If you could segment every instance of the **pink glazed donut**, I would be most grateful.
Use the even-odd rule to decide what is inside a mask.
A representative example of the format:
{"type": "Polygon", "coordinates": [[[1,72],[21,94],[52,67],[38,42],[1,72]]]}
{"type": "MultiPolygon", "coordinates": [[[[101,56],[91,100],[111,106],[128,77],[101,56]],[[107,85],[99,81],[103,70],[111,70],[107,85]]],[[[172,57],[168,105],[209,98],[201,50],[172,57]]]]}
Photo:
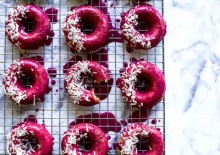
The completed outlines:
{"type": "Polygon", "coordinates": [[[40,7],[31,4],[27,4],[25,5],[21,5],[16,7],[8,16],[6,20],[5,26],[6,32],[6,36],[9,40],[11,43],[15,45],[21,49],[36,49],[43,45],[50,35],[51,27],[50,21],[47,15],[40,7]],[[32,32],[26,32],[24,26],[24,24],[29,21],[32,21],[34,27],[32,32]]]}
{"type": "Polygon", "coordinates": [[[23,59],[18,59],[13,62],[5,72],[3,77],[3,81],[2,81],[5,92],[16,104],[32,104],[36,101],[41,101],[43,100],[48,88],[49,80],[48,75],[46,71],[42,65],[36,61],[28,58],[21,58],[23,59]],[[33,83],[30,88],[26,88],[21,85],[21,81],[23,73],[24,74],[29,76],[33,78],[33,83]]]}
{"type": "Polygon", "coordinates": [[[121,77],[118,82],[118,86],[120,89],[124,100],[132,106],[134,107],[147,109],[151,108],[157,104],[163,98],[165,91],[166,88],[164,76],[160,69],[155,66],[154,64],[144,61],[138,61],[128,64],[128,66],[124,69],[126,70],[122,73],[121,77]],[[138,91],[136,87],[136,85],[140,76],[145,78],[148,82],[148,86],[146,90],[144,91],[138,91]]]}
{"type": "Polygon", "coordinates": [[[106,45],[107,45],[108,41],[109,31],[110,27],[109,26],[109,21],[107,17],[103,12],[96,8],[91,6],[82,6],[77,8],[76,8],[69,12],[69,14],[66,18],[65,22],[63,24],[63,31],[66,38],[66,40],[69,46],[73,49],[78,52],[94,52],[106,45]],[[91,23],[93,27],[92,33],[90,34],[86,34],[82,32],[82,28],[83,23],[91,23]]]}
{"type": "Polygon", "coordinates": [[[95,82],[93,83],[107,82],[111,78],[108,72],[108,69],[96,62],[92,61],[79,61],[79,62],[71,66],[71,67],[67,72],[64,79],[64,85],[67,93],[74,104],[78,104],[84,106],[90,106],[95,105],[100,103],[100,99],[95,95],[94,88],[85,88],[83,80],[83,76],[89,75],[89,77],[95,82]]]}
{"type": "Polygon", "coordinates": [[[9,153],[13,155],[19,155],[17,154],[28,155],[52,155],[53,139],[51,135],[47,130],[46,128],[38,124],[33,122],[27,121],[28,122],[23,122],[12,128],[9,133],[7,139],[8,137],[8,143],[7,148],[9,153]],[[25,141],[29,141],[30,139],[31,138],[36,140],[35,149],[26,148],[24,144],[22,143],[25,141]]]}
{"type": "Polygon", "coordinates": [[[158,131],[154,128],[143,124],[137,123],[135,124],[134,124],[127,126],[121,134],[121,135],[118,142],[118,151],[119,155],[163,155],[164,149],[164,145],[163,138],[160,132],[158,131]],[[138,141],[145,139],[149,148],[148,150],[144,151],[144,153],[138,153],[137,147],[138,141]]]}
{"type": "Polygon", "coordinates": [[[108,142],[105,134],[101,129],[94,125],[89,123],[82,123],[71,127],[65,134],[63,138],[61,143],[62,153],[64,155],[74,154],[75,155],[107,155],[108,151],[108,142]],[[87,152],[80,150],[78,146],[80,142],[81,141],[86,138],[88,138],[91,144],[91,149],[87,152]]]}
{"type": "Polygon", "coordinates": [[[134,48],[137,49],[147,49],[155,47],[158,43],[162,40],[166,33],[166,24],[163,18],[159,12],[150,5],[140,5],[132,8],[126,12],[122,18],[121,27],[122,31],[123,39],[127,41],[129,46],[134,48]],[[143,33],[140,33],[137,29],[138,24],[141,20],[142,23],[143,21],[148,23],[148,31],[143,33]]]}

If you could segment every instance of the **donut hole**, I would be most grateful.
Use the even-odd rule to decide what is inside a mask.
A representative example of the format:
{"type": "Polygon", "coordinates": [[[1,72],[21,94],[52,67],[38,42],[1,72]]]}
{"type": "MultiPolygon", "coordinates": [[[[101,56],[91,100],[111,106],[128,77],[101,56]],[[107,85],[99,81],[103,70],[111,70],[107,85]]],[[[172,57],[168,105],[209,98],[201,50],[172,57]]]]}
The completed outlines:
{"type": "Polygon", "coordinates": [[[37,143],[38,145],[37,141],[34,136],[30,135],[27,135],[27,136],[21,139],[22,148],[26,151],[36,150],[37,148],[37,143]]]}
{"type": "Polygon", "coordinates": [[[80,26],[81,30],[83,33],[88,35],[92,33],[93,32],[93,28],[94,26],[92,22],[90,21],[92,20],[88,18],[90,17],[82,17],[81,19],[80,26]]]}
{"type": "Polygon", "coordinates": [[[145,92],[149,89],[150,85],[150,80],[146,77],[142,75],[138,75],[137,78],[137,80],[135,84],[135,88],[140,92],[145,92]]]}
{"type": "Polygon", "coordinates": [[[87,74],[85,73],[81,75],[81,80],[85,89],[89,90],[94,89],[95,95],[101,100],[106,98],[106,94],[107,95],[109,94],[107,93],[110,89],[110,88],[112,84],[110,83],[114,81],[110,80],[108,82],[102,81],[97,83],[97,81],[96,83],[94,79],[89,73],[87,74]]]}
{"type": "Polygon", "coordinates": [[[143,14],[139,14],[138,17],[137,22],[138,20],[138,26],[137,24],[136,29],[141,33],[145,33],[149,31],[153,26],[155,22],[151,17],[150,19],[150,15],[143,14]]]}
{"type": "Polygon", "coordinates": [[[33,31],[35,27],[34,20],[32,18],[28,17],[24,19],[23,19],[21,23],[22,23],[22,30],[27,33],[29,33],[33,32],[33,31]]]}
{"type": "Polygon", "coordinates": [[[138,137],[138,143],[136,144],[136,148],[138,153],[146,153],[151,150],[152,150],[152,148],[150,144],[149,139],[146,137],[138,137]]]}
{"type": "Polygon", "coordinates": [[[83,73],[81,76],[81,80],[85,89],[90,90],[93,88],[94,82],[94,81],[92,77],[89,73],[83,73]]]}
{"type": "Polygon", "coordinates": [[[147,22],[142,21],[138,21],[138,24],[136,28],[140,33],[144,33],[148,31],[149,30],[149,26],[147,22]]]}
{"type": "Polygon", "coordinates": [[[22,87],[27,88],[31,88],[34,82],[34,76],[31,74],[27,72],[22,72],[24,73],[21,73],[19,82],[22,87]]]}
{"type": "Polygon", "coordinates": [[[83,139],[82,137],[78,143],[78,149],[82,152],[88,152],[92,149],[92,145],[91,141],[89,137],[83,137],[83,139]]]}

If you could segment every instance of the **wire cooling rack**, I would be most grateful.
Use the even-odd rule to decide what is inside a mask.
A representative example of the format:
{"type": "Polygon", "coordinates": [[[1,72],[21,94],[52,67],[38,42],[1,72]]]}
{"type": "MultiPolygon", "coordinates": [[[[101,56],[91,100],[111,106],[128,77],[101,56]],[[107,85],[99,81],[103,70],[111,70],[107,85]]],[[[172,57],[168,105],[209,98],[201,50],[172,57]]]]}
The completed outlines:
{"type": "MultiPolygon", "coordinates": [[[[41,6],[44,10],[53,7],[58,9],[58,22],[53,22],[52,27],[55,33],[53,40],[50,46],[43,46],[37,50],[23,51],[12,45],[5,37],[5,20],[10,9],[14,8],[17,4],[23,4],[26,2],[19,0],[0,0],[0,81],[2,81],[3,73],[14,60],[23,57],[30,57],[40,55],[44,57],[44,66],[46,69],[52,67],[57,68],[57,76],[49,80],[56,80],[56,84],[51,86],[52,90],[50,93],[45,95],[45,101],[34,104],[36,105],[19,106],[14,104],[4,93],[2,86],[0,84],[0,154],[7,154],[7,141],[6,134],[10,131],[11,127],[23,121],[28,115],[35,115],[39,124],[44,124],[50,133],[53,135],[54,139],[53,154],[61,154],[61,148],[60,144],[64,133],[68,128],[69,124],[74,121],[77,116],[87,114],[109,112],[113,113],[118,121],[127,120],[128,116],[135,110],[125,103],[122,98],[119,90],[116,86],[116,79],[120,76],[119,71],[122,67],[124,62],[129,62],[130,57],[134,57],[138,59],[142,58],[157,65],[164,72],[164,46],[163,41],[156,47],[147,51],[141,50],[130,53],[126,52],[125,43],[121,43],[113,42],[108,44],[108,64],[111,71],[114,82],[110,93],[107,99],[102,100],[100,104],[90,107],[82,107],[72,104],[69,100],[63,88],[63,82],[64,78],[63,69],[63,65],[74,55],[68,48],[61,30],[61,25],[65,18],[69,9],[74,3],[70,0],[37,0],[33,1],[27,0],[26,3],[34,2],[34,4],[41,6]]],[[[164,139],[165,137],[165,109],[164,98],[159,104],[152,109],[148,120],[144,122],[157,128],[162,132],[164,139]]],[[[111,17],[113,26],[119,27],[120,23],[116,19],[121,19],[121,13],[126,11],[131,7],[127,0],[107,1],[108,7],[108,11],[111,17]]],[[[111,138],[109,141],[109,154],[116,155],[117,151],[114,149],[113,145],[117,140],[120,134],[112,131],[107,133],[111,138]]],[[[163,0],[151,0],[149,3],[154,6],[157,10],[163,14],[163,0]]],[[[103,118],[91,118],[99,121],[103,118]]],[[[125,126],[122,122],[122,130],[125,126]]],[[[117,126],[112,125],[110,126],[114,128],[117,126]]],[[[104,120],[108,121],[108,117],[104,120]]]]}

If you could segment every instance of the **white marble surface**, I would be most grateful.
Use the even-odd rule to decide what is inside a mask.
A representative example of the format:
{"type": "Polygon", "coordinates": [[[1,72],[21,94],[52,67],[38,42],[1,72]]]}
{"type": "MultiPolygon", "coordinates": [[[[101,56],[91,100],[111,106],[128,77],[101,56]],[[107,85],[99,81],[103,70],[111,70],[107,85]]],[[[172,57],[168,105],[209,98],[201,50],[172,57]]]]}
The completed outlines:
{"type": "Polygon", "coordinates": [[[168,33],[165,40],[166,72],[167,85],[166,104],[166,155],[220,155],[220,90],[220,76],[219,78],[220,69],[220,0],[165,0],[165,16],[168,26],[168,33]]]}

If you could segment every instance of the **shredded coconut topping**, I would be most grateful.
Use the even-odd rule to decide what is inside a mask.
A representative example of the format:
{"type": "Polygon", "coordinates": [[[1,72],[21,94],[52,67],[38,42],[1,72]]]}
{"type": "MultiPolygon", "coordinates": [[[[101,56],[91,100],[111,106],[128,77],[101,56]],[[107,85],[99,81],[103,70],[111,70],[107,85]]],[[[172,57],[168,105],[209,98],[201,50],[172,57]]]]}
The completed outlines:
{"type": "Polygon", "coordinates": [[[85,62],[79,62],[71,67],[70,70],[70,71],[67,76],[66,75],[64,80],[68,83],[67,84],[66,89],[70,97],[71,101],[75,104],[79,104],[83,97],[86,101],[90,101],[88,97],[84,92],[89,92],[83,85],[83,80],[82,82],[81,75],[84,73],[91,73],[91,71],[88,67],[88,62],[84,61],[85,62]]]}
{"type": "Polygon", "coordinates": [[[7,95],[12,98],[12,99],[15,103],[20,104],[21,100],[25,100],[27,97],[27,92],[25,91],[21,91],[16,85],[16,84],[22,73],[21,69],[22,65],[22,61],[18,60],[15,60],[5,72],[4,74],[3,81],[2,81],[5,93],[7,95]]]}
{"type": "Polygon", "coordinates": [[[121,154],[126,155],[133,155],[135,151],[136,152],[137,152],[137,148],[136,145],[139,141],[138,136],[143,137],[148,137],[149,133],[145,130],[143,129],[141,125],[139,125],[135,124],[131,126],[126,128],[122,134],[120,139],[119,140],[119,145],[121,148],[121,154]]]}
{"type": "Polygon", "coordinates": [[[74,155],[79,155],[83,154],[79,151],[77,151],[76,146],[73,150],[73,145],[77,145],[77,144],[81,139],[86,138],[87,138],[88,134],[87,132],[83,134],[80,134],[79,129],[73,128],[71,129],[70,129],[65,133],[64,137],[68,136],[67,137],[67,139],[65,143],[64,149],[62,151],[63,154],[74,155]]]}
{"type": "MultiPolygon", "coordinates": [[[[7,146],[7,150],[10,154],[25,155],[29,155],[35,152],[35,151],[30,145],[31,144],[27,143],[25,146],[23,143],[22,145],[22,141],[26,135],[27,136],[29,134],[27,130],[27,126],[26,128],[24,124],[23,125],[16,127],[12,129],[11,130],[8,134],[7,137],[8,141],[7,146]],[[27,150],[25,149],[30,148],[27,150]],[[29,146],[27,146],[28,144],[29,144],[29,146]]],[[[34,135],[34,132],[29,133],[32,135],[34,135]]]]}
{"type": "Polygon", "coordinates": [[[143,48],[149,48],[147,49],[151,48],[151,44],[150,39],[146,38],[144,34],[139,33],[135,28],[138,24],[138,16],[135,12],[134,10],[130,10],[129,14],[125,16],[125,22],[123,26],[122,27],[122,32],[127,39],[135,46],[136,44],[140,44],[143,48]]]}
{"type": "Polygon", "coordinates": [[[123,96],[123,98],[125,101],[130,103],[130,105],[135,105],[137,104],[137,100],[136,102],[135,98],[136,93],[135,89],[135,85],[137,81],[137,75],[141,73],[141,66],[137,64],[139,64],[139,62],[135,63],[132,63],[128,64],[128,65],[125,70],[122,74],[122,78],[120,79],[122,79],[121,83],[122,81],[122,86],[121,90],[123,94],[126,94],[126,96],[123,96]]]}
{"type": "Polygon", "coordinates": [[[66,21],[62,24],[62,30],[67,33],[66,38],[71,41],[68,42],[68,43],[70,47],[75,47],[76,50],[79,51],[85,50],[85,48],[83,44],[84,44],[82,37],[84,35],[82,31],[81,33],[81,30],[78,25],[80,21],[80,17],[77,15],[76,11],[72,10],[74,11],[70,11],[66,21]],[[74,16],[74,18],[70,18],[72,17],[74,16]]]}
{"type": "Polygon", "coordinates": [[[19,26],[17,22],[23,20],[20,18],[27,18],[26,14],[28,11],[22,4],[21,6],[17,6],[16,8],[11,11],[6,19],[6,33],[15,44],[16,45],[19,47],[20,47],[20,43],[18,41],[19,35],[20,35],[18,30],[19,28],[19,26]]]}

